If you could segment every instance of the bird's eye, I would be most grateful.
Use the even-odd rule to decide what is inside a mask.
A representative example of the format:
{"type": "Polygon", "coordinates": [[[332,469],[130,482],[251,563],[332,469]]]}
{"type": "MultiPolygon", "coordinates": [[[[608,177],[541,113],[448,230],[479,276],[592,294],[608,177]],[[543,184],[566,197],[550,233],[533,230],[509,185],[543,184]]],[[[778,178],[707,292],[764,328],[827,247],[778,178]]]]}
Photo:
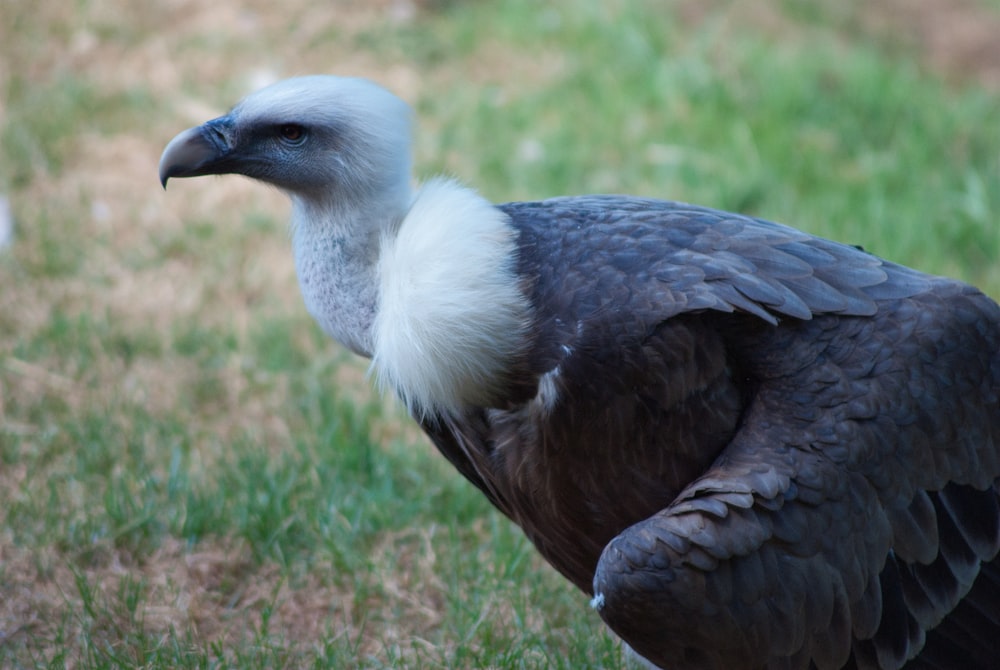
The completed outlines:
{"type": "Polygon", "coordinates": [[[278,133],[282,139],[291,144],[298,144],[304,140],[306,132],[303,126],[296,124],[283,124],[278,127],[278,133]]]}

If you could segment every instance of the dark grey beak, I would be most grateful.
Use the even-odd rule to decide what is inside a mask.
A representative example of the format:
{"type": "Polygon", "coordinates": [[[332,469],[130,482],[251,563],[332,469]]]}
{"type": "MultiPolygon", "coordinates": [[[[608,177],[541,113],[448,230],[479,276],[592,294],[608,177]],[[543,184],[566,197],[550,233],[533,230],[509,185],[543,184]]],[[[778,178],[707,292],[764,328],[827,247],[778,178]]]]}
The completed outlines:
{"type": "Polygon", "coordinates": [[[165,189],[169,179],[228,173],[233,171],[235,156],[231,145],[229,129],[232,123],[228,117],[220,117],[202,125],[185,130],[172,139],[164,150],[159,163],[159,175],[161,183],[165,189]]]}

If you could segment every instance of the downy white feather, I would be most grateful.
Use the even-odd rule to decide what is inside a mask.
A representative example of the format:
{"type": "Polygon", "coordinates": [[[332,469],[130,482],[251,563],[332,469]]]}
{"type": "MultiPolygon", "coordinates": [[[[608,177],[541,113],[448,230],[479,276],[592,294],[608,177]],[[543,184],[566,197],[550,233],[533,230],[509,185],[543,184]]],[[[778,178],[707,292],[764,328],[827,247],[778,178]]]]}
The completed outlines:
{"type": "Polygon", "coordinates": [[[377,275],[379,279],[379,305],[373,326],[374,348],[372,366],[378,386],[393,388],[412,412],[419,416],[442,412],[456,414],[469,405],[487,405],[501,388],[515,358],[524,345],[529,316],[528,300],[519,291],[515,270],[516,234],[505,214],[470,189],[450,180],[436,179],[422,186],[396,233],[383,236],[377,275]]]}

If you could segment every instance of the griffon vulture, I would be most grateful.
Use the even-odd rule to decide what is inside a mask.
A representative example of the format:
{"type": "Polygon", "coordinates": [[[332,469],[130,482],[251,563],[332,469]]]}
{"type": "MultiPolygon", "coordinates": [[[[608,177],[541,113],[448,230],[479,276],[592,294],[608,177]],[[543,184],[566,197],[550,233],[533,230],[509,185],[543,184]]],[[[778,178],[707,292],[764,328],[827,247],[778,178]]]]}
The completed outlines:
{"type": "Polygon", "coordinates": [[[585,593],[608,626],[651,664],[670,669],[806,668],[1000,668],[1000,398],[1000,308],[972,286],[905,268],[860,250],[774,223],[677,202],[604,195],[494,205],[455,181],[437,179],[411,187],[411,112],[399,98],[367,80],[312,75],[282,81],[245,98],[230,113],[178,134],[165,149],[159,168],[160,180],[235,172],[275,185],[292,200],[292,248],[305,306],[326,333],[370,361],[378,384],[397,393],[443,455],[526,533],[547,561],[585,593]]]}

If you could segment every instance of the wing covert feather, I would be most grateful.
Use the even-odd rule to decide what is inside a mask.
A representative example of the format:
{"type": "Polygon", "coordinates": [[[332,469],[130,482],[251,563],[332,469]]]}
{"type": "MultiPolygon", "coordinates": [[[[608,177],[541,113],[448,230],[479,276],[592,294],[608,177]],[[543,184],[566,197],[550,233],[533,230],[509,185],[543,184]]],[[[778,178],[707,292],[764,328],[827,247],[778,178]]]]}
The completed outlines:
{"type": "MultiPolygon", "coordinates": [[[[526,264],[521,274],[547,276],[541,285],[552,290],[587,287],[587,291],[575,290],[581,298],[615,295],[615,287],[628,286],[633,304],[649,304],[648,318],[660,320],[692,310],[744,311],[775,325],[782,318],[809,319],[816,314],[871,315],[876,311],[875,301],[906,297],[927,288],[928,277],[885,261],[852,246],[831,242],[775,223],[681,203],[614,196],[585,196],[500,205],[521,232],[526,264]],[[592,277],[594,272],[602,273],[603,280],[592,277]],[[560,253],[565,249],[577,250],[575,254],[560,253]]],[[[584,319],[595,306],[576,303],[565,316],[584,319]]],[[[549,307],[560,303],[542,294],[535,299],[549,307]]]]}

